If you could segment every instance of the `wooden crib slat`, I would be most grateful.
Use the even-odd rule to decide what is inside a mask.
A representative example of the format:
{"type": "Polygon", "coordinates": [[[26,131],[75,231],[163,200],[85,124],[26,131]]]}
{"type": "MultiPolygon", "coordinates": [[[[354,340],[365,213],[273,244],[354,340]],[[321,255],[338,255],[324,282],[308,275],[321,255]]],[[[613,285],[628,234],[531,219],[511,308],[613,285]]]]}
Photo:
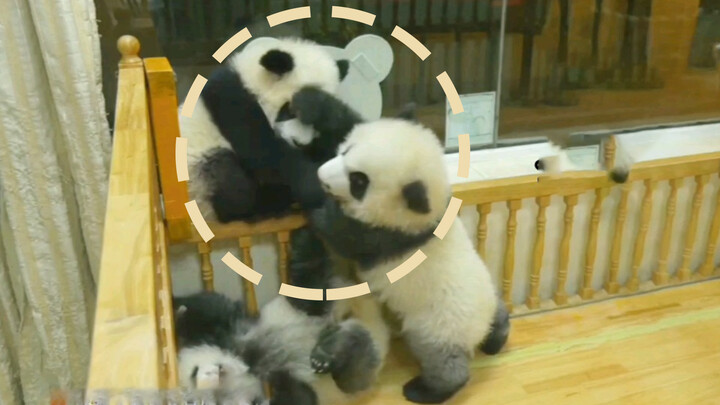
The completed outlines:
{"type": "Polygon", "coordinates": [[[558,271],[558,277],[557,288],[554,297],[556,304],[563,305],[567,303],[566,283],[569,263],[571,237],[574,214],[574,209],[578,201],[578,195],[570,195],[564,197],[565,208],[564,217],[564,228],[560,253],[560,261],[558,271]]]}
{"type": "Polygon", "coordinates": [[[214,291],[214,271],[210,256],[212,251],[211,244],[202,242],[204,243],[198,243],[198,251],[200,255],[201,261],[201,275],[202,279],[203,287],[205,291],[214,291]]]}
{"type": "Polygon", "coordinates": [[[582,298],[587,300],[593,298],[594,294],[594,290],[592,287],[592,282],[593,270],[596,257],[598,233],[598,226],[602,205],[607,194],[607,189],[595,189],[595,200],[591,212],[591,219],[587,245],[587,249],[585,261],[585,270],[583,280],[582,298]]]}
{"type": "Polygon", "coordinates": [[[487,215],[491,212],[492,204],[490,203],[486,203],[477,205],[477,210],[479,217],[477,232],[477,247],[479,254],[483,260],[486,260],[485,252],[486,252],[487,223],[487,215]]]}
{"type": "Polygon", "coordinates": [[[165,220],[171,238],[177,240],[188,238],[192,235],[192,227],[184,204],[189,200],[187,182],[178,182],[175,163],[175,145],[177,139],[180,135],[175,74],[167,58],[163,57],[144,58],[149,96],[151,124],[158,164],[157,169],[161,186],[165,220]]]}
{"type": "Polygon", "coordinates": [[[621,197],[618,209],[616,226],[614,231],[611,255],[611,263],[608,281],[606,285],[606,289],[609,294],[616,294],[620,289],[618,278],[620,257],[622,246],[622,239],[625,226],[627,206],[629,191],[626,187],[621,187],[621,197]]]}
{"type": "Polygon", "coordinates": [[[290,231],[284,231],[282,232],[278,232],[277,236],[279,247],[278,268],[281,282],[287,284],[290,282],[288,273],[289,251],[289,247],[290,231]]]}
{"type": "Polygon", "coordinates": [[[676,208],[677,191],[679,183],[682,179],[674,179],[669,181],[670,185],[670,192],[667,203],[667,211],[665,227],[662,240],[658,267],[654,275],[653,280],[656,285],[663,285],[667,283],[669,279],[668,259],[670,251],[673,226],[676,208]]]}
{"type": "Polygon", "coordinates": [[[514,268],[515,244],[515,240],[517,221],[517,211],[521,208],[522,202],[521,200],[511,200],[509,203],[509,215],[507,225],[507,242],[505,252],[503,279],[503,294],[504,300],[509,310],[512,311],[512,299],[511,297],[514,268]]]}
{"type": "Polygon", "coordinates": [[[718,208],[720,208],[720,203],[717,198],[720,197],[720,187],[716,187],[715,206],[711,204],[712,222],[710,231],[708,236],[707,249],[704,263],[702,269],[700,270],[702,277],[707,277],[711,276],[715,269],[715,258],[716,244],[720,231],[720,212],[718,212],[718,208]]]}
{"type": "Polygon", "coordinates": [[[543,261],[545,241],[546,215],[546,210],[550,203],[550,196],[543,196],[536,199],[538,206],[536,237],[534,248],[533,261],[530,279],[530,293],[527,300],[527,305],[529,309],[538,309],[540,304],[539,291],[539,283],[543,261]]]}
{"type": "Polygon", "coordinates": [[[642,198],[641,211],[641,216],[638,235],[635,244],[633,255],[633,259],[631,275],[628,285],[629,290],[634,292],[639,290],[639,272],[643,258],[647,232],[651,218],[652,209],[651,204],[654,191],[652,183],[650,180],[644,180],[644,190],[642,198]]]}
{"type": "MultiPolygon", "coordinates": [[[[259,312],[259,307],[254,284],[243,278],[242,280],[245,304],[249,315],[252,316],[256,316],[259,312]]],[[[251,253],[252,241],[252,236],[247,236],[239,238],[239,245],[242,251],[243,261],[248,267],[253,268],[253,261],[251,253]]]]}
{"type": "Polygon", "coordinates": [[[692,251],[696,240],[697,228],[702,201],[702,197],[704,193],[704,189],[709,177],[708,175],[695,177],[696,185],[696,189],[692,201],[692,208],[690,221],[685,236],[685,244],[683,252],[682,264],[680,269],[678,275],[680,281],[686,281],[690,280],[691,274],[691,267],[692,251]]]}

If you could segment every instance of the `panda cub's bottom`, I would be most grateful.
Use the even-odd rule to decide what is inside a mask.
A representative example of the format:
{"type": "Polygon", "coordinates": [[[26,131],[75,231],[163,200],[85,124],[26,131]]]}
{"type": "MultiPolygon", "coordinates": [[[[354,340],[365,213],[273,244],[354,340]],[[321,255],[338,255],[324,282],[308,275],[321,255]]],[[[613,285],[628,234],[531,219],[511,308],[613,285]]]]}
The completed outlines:
{"type": "MultiPolygon", "coordinates": [[[[387,354],[390,336],[377,303],[367,296],[333,303],[329,301],[305,301],[279,296],[264,306],[258,318],[246,316],[242,304],[216,293],[201,293],[174,299],[180,381],[194,398],[207,394],[218,404],[270,405],[300,405],[339,404],[356,398],[372,386],[387,354]],[[267,398],[263,391],[263,380],[272,388],[272,398],[267,398]]],[[[296,231],[293,235],[291,258],[289,265],[291,285],[309,288],[339,287],[331,273],[329,259],[322,248],[303,231],[296,231]]]]}

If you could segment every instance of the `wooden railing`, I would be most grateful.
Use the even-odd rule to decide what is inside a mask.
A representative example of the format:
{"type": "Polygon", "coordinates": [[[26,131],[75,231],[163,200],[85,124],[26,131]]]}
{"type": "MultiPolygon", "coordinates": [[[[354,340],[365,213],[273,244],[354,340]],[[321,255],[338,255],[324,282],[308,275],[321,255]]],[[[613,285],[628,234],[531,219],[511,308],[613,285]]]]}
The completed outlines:
{"type": "Polygon", "coordinates": [[[487,219],[493,203],[507,203],[509,213],[505,232],[507,240],[502,267],[502,290],[505,301],[516,313],[542,309],[539,284],[543,270],[555,273],[557,284],[545,307],[557,307],[660,287],[670,283],[693,281],[710,277],[715,274],[714,256],[720,223],[716,207],[717,187],[713,185],[713,192],[709,207],[702,205],[705,190],[710,188],[712,175],[720,173],[720,152],[640,163],[633,167],[627,185],[615,186],[603,172],[587,172],[567,173],[557,176],[530,176],[463,184],[454,187],[454,195],[463,200],[463,205],[476,205],[480,217],[477,229],[478,251],[487,258],[486,246],[488,231],[487,219]],[[513,282],[517,277],[515,266],[517,215],[525,199],[534,200],[539,210],[534,219],[536,231],[534,243],[528,293],[522,303],[512,300],[513,282]],[[670,192],[667,200],[667,219],[663,228],[659,259],[654,268],[651,282],[641,285],[639,272],[641,264],[646,260],[645,251],[648,230],[651,220],[651,204],[658,188],[663,182],[669,182],[670,192]],[[569,242],[579,236],[573,234],[574,222],[578,220],[575,213],[580,196],[588,193],[593,195],[588,228],[588,239],[580,285],[575,296],[568,297],[566,285],[571,254],[569,242]],[[602,252],[611,258],[605,282],[601,289],[594,289],[592,285],[599,242],[598,236],[602,208],[614,188],[619,188],[620,196],[615,213],[604,219],[615,224],[608,248],[602,252]],[[550,253],[546,244],[546,212],[552,196],[561,196],[563,200],[563,226],[558,265],[553,269],[543,268],[543,257],[550,253]],[[690,220],[685,224],[674,223],[679,189],[686,178],[693,178],[697,185],[692,195],[690,220]],[[698,228],[700,214],[703,208],[709,208],[711,223],[705,248],[706,253],[701,267],[692,268],[692,252],[699,247],[698,228]],[[640,218],[638,230],[634,235],[625,235],[628,216],[628,199],[635,182],[643,184],[639,207],[632,215],[640,218]],[[685,237],[676,241],[682,245],[681,264],[675,277],[671,279],[668,258],[672,249],[673,235],[682,233],[685,237]],[[619,276],[622,247],[628,244],[633,245],[629,279],[621,283],[619,276]]]}
{"type": "Polygon", "coordinates": [[[177,385],[175,344],[170,292],[171,288],[167,254],[168,240],[161,210],[148,106],[144,64],[138,56],[139,44],[135,38],[124,37],[117,43],[123,55],[119,70],[117,109],[100,274],[97,290],[98,295],[93,332],[90,370],[87,388],[89,397],[124,395],[130,390],[151,390],[171,388],[177,385]]]}
{"type": "MultiPolygon", "coordinates": [[[[476,229],[477,249],[490,265],[500,266],[495,278],[509,307],[517,314],[570,305],[660,288],[670,284],[707,279],[716,275],[715,253],[720,223],[717,211],[717,183],[715,175],[720,172],[720,152],[646,162],[633,166],[628,183],[618,187],[602,172],[579,172],[548,176],[527,176],[455,185],[452,192],[467,207],[476,207],[478,219],[476,229]],[[650,258],[647,248],[654,200],[665,200],[666,221],[661,231],[659,258],[652,265],[652,277],[642,277],[640,269],[650,258]],[[691,195],[689,222],[675,221],[680,193],[686,178],[692,178],[697,185],[691,195]],[[560,244],[551,243],[553,200],[561,199],[560,244]],[[573,255],[581,255],[577,288],[568,288],[573,255]],[[490,219],[503,204],[509,211],[499,230],[490,225],[490,219]],[[587,219],[587,242],[578,249],[577,221],[587,219]],[[631,250],[629,277],[621,277],[623,246],[631,250]],[[680,264],[674,277],[669,255],[675,246],[680,246],[680,264]],[[638,204],[630,204],[636,183],[642,186],[638,204]],[[524,257],[530,264],[527,278],[519,277],[524,257]],[[630,232],[628,218],[639,218],[638,232],[630,232]],[[529,233],[533,241],[528,249],[517,248],[529,233]],[[602,257],[610,257],[606,272],[595,263],[602,257]],[[592,199],[587,216],[580,215],[586,197],[592,199]],[[488,248],[499,239],[507,239],[502,248],[488,248]],[[548,289],[541,286],[543,277],[555,280],[548,289]],[[702,249],[702,261],[695,263],[692,253],[702,249]],[[664,184],[669,183],[669,197],[662,197],[664,184]],[[602,283],[596,287],[592,281],[602,274],[602,283]],[[706,244],[701,246],[701,231],[708,236],[706,244]],[[709,211],[706,221],[701,221],[701,211],[709,211]],[[550,255],[558,258],[554,264],[548,264],[550,255]],[[609,232],[600,232],[608,224],[609,232]]],[[[174,145],[179,133],[177,122],[177,104],[172,69],[165,58],[139,59],[137,39],[125,37],[118,43],[124,58],[120,64],[118,102],[103,249],[88,390],[94,394],[105,390],[170,389],[177,387],[168,244],[186,243],[197,246],[204,289],[213,289],[212,245],[205,243],[190,224],[184,204],[187,200],[187,187],[175,178],[174,145]]],[[[252,267],[252,236],[274,233],[279,248],[278,271],[286,282],[290,232],[306,224],[299,215],[253,225],[241,223],[209,224],[217,240],[237,239],[245,264],[252,267]]],[[[252,312],[259,310],[253,283],[244,283],[244,294],[252,312]]],[[[605,147],[607,161],[614,157],[613,142],[605,147]]]]}

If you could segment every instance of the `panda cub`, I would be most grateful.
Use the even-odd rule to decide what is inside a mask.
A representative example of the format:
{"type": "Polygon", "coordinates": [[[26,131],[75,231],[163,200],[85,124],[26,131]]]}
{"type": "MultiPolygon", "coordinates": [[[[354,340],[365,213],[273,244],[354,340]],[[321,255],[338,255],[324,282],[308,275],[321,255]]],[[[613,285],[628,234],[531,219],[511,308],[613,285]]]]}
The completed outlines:
{"type": "MultiPolygon", "coordinates": [[[[384,361],[390,337],[378,304],[367,296],[334,305],[329,301],[305,301],[279,296],[264,306],[258,318],[246,316],[243,304],[214,293],[201,293],[191,296],[174,298],[175,320],[181,386],[195,395],[208,392],[221,404],[315,405],[320,404],[336,405],[354,399],[371,387],[384,361]],[[269,383],[273,398],[265,398],[262,381],[269,383]]],[[[290,269],[291,284],[307,288],[338,287],[321,242],[309,230],[298,230],[293,236],[290,269]]]]}
{"type": "MultiPolygon", "coordinates": [[[[576,171],[580,169],[572,162],[567,151],[570,146],[571,137],[567,134],[557,134],[555,135],[549,135],[548,139],[554,153],[553,155],[543,157],[537,160],[534,165],[535,169],[542,172],[555,174],[567,171],[576,171]]],[[[631,158],[627,155],[618,151],[613,163],[613,167],[607,167],[603,164],[600,164],[601,168],[606,171],[609,179],[618,184],[622,184],[626,182],[629,176],[630,168],[633,162],[631,158]]]]}
{"type": "Polygon", "coordinates": [[[419,403],[441,403],[453,396],[469,380],[469,363],[478,345],[487,355],[499,352],[507,340],[510,326],[508,313],[495,288],[485,264],[476,252],[460,221],[455,221],[442,240],[433,235],[451,198],[451,189],[443,160],[443,151],[436,135],[430,130],[410,120],[396,118],[356,124],[339,149],[337,156],[320,167],[318,174],[328,197],[322,208],[309,212],[311,226],[337,254],[353,260],[358,264],[358,276],[369,284],[374,295],[400,319],[404,338],[421,366],[421,374],[404,385],[404,395],[408,400],[419,403]],[[427,257],[417,268],[392,285],[387,274],[410,257],[419,248],[427,257]]]}
{"type": "Polygon", "coordinates": [[[286,214],[294,202],[305,208],[317,205],[322,201],[323,194],[318,182],[316,171],[326,150],[334,151],[341,140],[326,139],[296,118],[289,107],[291,97],[307,86],[333,94],[349,70],[348,60],[336,61],[320,44],[296,38],[258,38],[250,42],[238,53],[230,57],[210,75],[191,117],[179,116],[181,135],[188,140],[189,192],[206,220],[225,222],[241,220],[250,222],[286,214]]]}

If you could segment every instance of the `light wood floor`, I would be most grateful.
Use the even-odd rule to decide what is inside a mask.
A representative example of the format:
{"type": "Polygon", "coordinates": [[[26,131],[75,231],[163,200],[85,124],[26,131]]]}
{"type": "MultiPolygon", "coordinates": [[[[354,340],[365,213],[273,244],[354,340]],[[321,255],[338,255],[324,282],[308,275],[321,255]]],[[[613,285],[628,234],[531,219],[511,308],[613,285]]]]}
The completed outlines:
{"type": "MultiPolygon", "coordinates": [[[[564,405],[636,404],[661,405],[720,405],[720,279],[697,284],[674,288],[635,297],[625,298],[514,319],[509,343],[503,353],[495,357],[478,356],[473,365],[472,377],[468,386],[448,403],[454,405],[564,405]]],[[[417,371],[406,353],[400,348],[392,353],[388,363],[393,370],[383,372],[379,389],[362,405],[409,404],[402,398],[401,387],[417,371]]]]}

